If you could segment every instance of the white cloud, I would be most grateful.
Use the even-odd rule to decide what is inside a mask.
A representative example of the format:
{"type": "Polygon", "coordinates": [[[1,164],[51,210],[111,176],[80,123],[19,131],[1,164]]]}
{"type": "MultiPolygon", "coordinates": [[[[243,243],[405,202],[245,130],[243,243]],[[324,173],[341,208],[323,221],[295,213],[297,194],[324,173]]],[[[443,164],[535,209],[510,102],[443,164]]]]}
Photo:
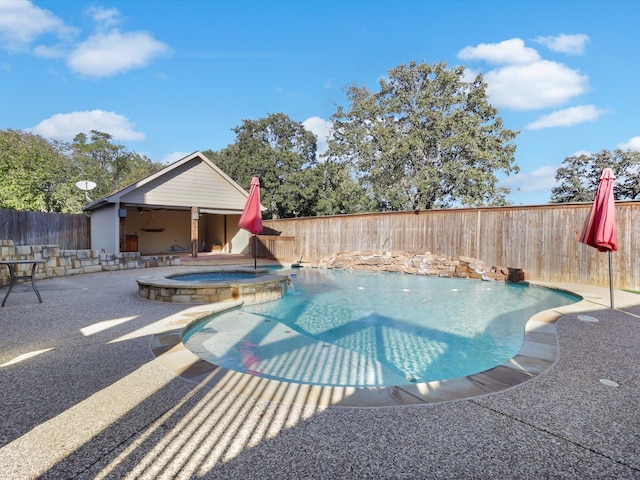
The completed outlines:
{"type": "Polygon", "coordinates": [[[473,82],[477,76],[478,75],[482,73],[481,71],[465,66],[464,72],[463,73],[462,80],[465,82],[473,82]]]}
{"type": "Polygon", "coordinates": [[[316,135],[318,142],[318,154],[322,154],[325,153],[328,147],[327,142],[330,137],[332,129],[332,123],[319,117],[311,117],[301,123],[305,128],[316,135]]]}
{"type": "Polygon", "coordinates": [[[43,58],[61,58],[65,56],[66,52],[64,46],[60,45],[51,46],[39,45],[33,49],[33,55],[43,58]]]}
{"type": "Polygon", "coordinates": [[[560,34],[555,36],[547,36],[535,38],[534,41],[545,46],[554,51],[574,55],[582,55],[584,52],[585,46],[589,39],[588,35],[580,34],[560,34]]]}
{"type": "Polygon", "coordinates": [[[48,11],[35,6],[29,0],[1,0],[0,5],[0,47],[11,52],[27,51],[38,36],[48,33],[52,33],[62,39],[69,39],[76,33],[76,29],[66,26],[63,21],[48,11]]]}
{"type": "Polygon", "coordinates": [[[574,97],[586,92],[588,88],[588,77],[564,65],[553,61],[542,60],[531,64],[525,65],[509,66],[489,71],[485,74],[484,78],[488,85],[487,91],[491,98],[491,102],[498,107],[505,107],[520,110],[538,109],[556,106],[564,103],[574,97]]]}
{"type": "Polygon", "coordinates": [[[570,156],[576,157],[585,156],[589,156],[593,154],[594,153],[586,150],[579,150],[575,152],[570,156]]]}
{"type": "MultiPolygon", "coordinates": [[[[515,38],[501,42],[490,44],[480,44],[474,47],[468,45],[457,54],[459,58],[469,61],[483,61],[500,66],[490,70],[484,74],[484,79],[487,84],[487,92],[493,104],[498,107],[504,107],[516,110],[529,110],[553,107],[560,105],[588,90],[588,77],[559,62],[542,59],[536,50],[526,46],[522,39],[515,38]]],[[[564,43],[568,45],[570,39],[564,39],[564,43]]]]}
{"type": "Polygon", "coordinates": [[[34,133],[47,138],[70,141],[79,133],[89,134],[91,130],[95,130],[109,134],[117,141],[141,141],[145,139],[145,134],[134,130],[134,124],[124,116],[111,112],[100,110],[94,110],[92,111],[82,111],[63,114],[56,114],[42,121],[30,130],[34,133]]]}
{"type": "Polygon", "coordinates": [[[618,144],[618,149],[627,150],[640,151],[640,136],[637,136],[632,138],[627,142],[618,144]]]}
{"type": "Polygon", "coordinates": [[[89,6],[85,11],[92,19],[102,27],[112,27],[120,23],[120,13],[116,8],[112,8],[108,9],[103,7],[97,6],[89,6]]]}
{"type": "Polygon", "coordinates": [[[553,112],[542,116],[537,120],[526,126],[527,129],[536,130],[553,127],[566,127],[586,122],[596,121],[604,112],[591,105],[584,105],[569,108],[553,112]]]}
{"type": "Polygon", "coordinates": [[[87,8],[85,12],[96,22],[96,32],[85,40],[76,44],[71,43],[79,29],[67,26],[64,22],[49,11],[35,6],[28,0],[0,0],[0,47],[13,53],[29,51],[39,37],[50,34],[56,35],[61,43],[52,45],[42,44],[35,47],[32,52],[36,56],[43,58],[66,58],[68,67],[74,72],[93,78],[107,77],[146,66],[153,59],[160,55],[168,53],[170,49],[166,44],[155,39],[148,32],[122,32],[112,27],[120,22],[120,13],[117,9],[94,6],[87,8]]]}
{"type": "Polygon", "coordinates": [[[174,152],[169,154],[162,158],[161,163],[164,165],[168,165],[177,161],[189,155],[194,152],[181,152],[177,151],[179,152],[174,152]]]}
{"type": "Polygon", "coordinates": [[[523,40],[519,38],[506,40],[499,43],[489,44],[482,43],[475,47],[468,46],[462,49],[458,54],[459,58],[466,61],[471,60],[478,60],[485,61],[492,64],[504,65],[523,64],[529,64],[540,60],[540,56],[535,49],[525,46],[523,40]]]}
{"type": "Polygon", "coordinates": [[[508,187],[513,191],[517,191],[521,193],[546,192],[550,192],[556,184],[555,176],[558,166],[550,165],[545,165],[534,170],[528,173],[521,172],[515,175],[507,177],[501,181],[501,185],[508,187]]]}
{"type": "Polygon", "coordinates": [[[169,52],[169,48],[166,44],[155,39],[145,32],[134,32],[124,33],[114,30],[108,33],[94,35],[79,45],[68,57],[68,66],[75,72],[94,78],[111,76],[137,68],[145,67],[153,58],[169,52]]]}

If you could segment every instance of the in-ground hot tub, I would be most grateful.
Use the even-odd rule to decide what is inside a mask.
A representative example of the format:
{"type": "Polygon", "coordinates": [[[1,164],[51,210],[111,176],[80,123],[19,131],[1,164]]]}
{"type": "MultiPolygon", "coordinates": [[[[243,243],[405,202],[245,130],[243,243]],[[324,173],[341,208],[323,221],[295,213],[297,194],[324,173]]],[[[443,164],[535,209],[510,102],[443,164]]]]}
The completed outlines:
{"type": "Polygon", "coordinates": [[[162,275],[150,275],[137,278],[138,288],[138,296],[145,299],[165,302],[199,304],[222,302],[232,300],[241,300],[246,304],[255,304],[279,299],[285,294],[290,281],[289,276],[270,274],[268,269],[232,268],[217,267],[204,270],[188,270],[162,275]]]}

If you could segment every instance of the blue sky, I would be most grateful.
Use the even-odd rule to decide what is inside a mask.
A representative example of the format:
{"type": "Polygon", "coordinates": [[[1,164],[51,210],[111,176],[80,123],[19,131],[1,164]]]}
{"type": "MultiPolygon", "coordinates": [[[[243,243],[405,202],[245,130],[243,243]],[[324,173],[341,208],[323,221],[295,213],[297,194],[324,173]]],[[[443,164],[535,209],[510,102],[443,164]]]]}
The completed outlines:
{"type": "Polygon", "coordinates": [[[449,65],[465,65],[470,74],[483,72],[492,104],[498,108],[506,128],[518,130],[516,161],[522,171],[502,181],[513,190],[508,199],[518,205],[547,203],[556,170],[565,157],[578,153],[625,148],[640,150],[640,97],[637,87],[640,52],[640,2],[628,0],[396,1],[368,0],[215,1],[196,0],[60,1],[0,0],[0,129],[28,130],[48,138],[71,140],[77,133],[94,129],[112,134],[115,141],[160,162],[170,162],[196,150],[220,150],[236,140],[232,129],[247,119],[258,119],[281,111],[318,135],[321,147],[337,105],[347,106],[343,88],[354,83],[376,91],[379,79],[390,69],[412,61],[433,63],[444,59],[449,65]]]}

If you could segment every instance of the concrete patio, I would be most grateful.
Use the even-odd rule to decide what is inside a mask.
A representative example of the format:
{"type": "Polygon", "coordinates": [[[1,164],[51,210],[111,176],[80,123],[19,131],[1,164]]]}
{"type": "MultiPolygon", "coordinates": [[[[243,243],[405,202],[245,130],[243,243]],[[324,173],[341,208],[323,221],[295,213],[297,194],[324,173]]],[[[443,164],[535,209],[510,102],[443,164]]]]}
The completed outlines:
{"type": "MultiPolygon", "coordinates": [[[[150,350],[153,337],[175,328],[188,306],[139,300],[134,278],[149,273],[141,269],[57,278],[37,282],[44,301],[40,305],[29,284],[16,285],[0,314],[0,479],[57,478],[63,479],[140,478],[282,479],[395,478],[640,478],[640,420],[637,415],[640,393],[640,296],[616,290],[616,310],[608,309],[609,289],[576,285],[556,285],[582,294],[584,301],[562,309],[557,325],[560,358],[539,377],[501,392],[441,403],[373,408],[295,404],[265,400],[254,395],[209,388],[206,378],[199,382],[189,381],[168,368],[150,350]],[[583,314],[598,318],[598,323],[581,321],[577,316],[583,314]],[[604,384],[601,379],[614,381],[618,386],[604,384]]],[[[162,267],[153,272],[174,271],[181,267],[162,267]]]]}

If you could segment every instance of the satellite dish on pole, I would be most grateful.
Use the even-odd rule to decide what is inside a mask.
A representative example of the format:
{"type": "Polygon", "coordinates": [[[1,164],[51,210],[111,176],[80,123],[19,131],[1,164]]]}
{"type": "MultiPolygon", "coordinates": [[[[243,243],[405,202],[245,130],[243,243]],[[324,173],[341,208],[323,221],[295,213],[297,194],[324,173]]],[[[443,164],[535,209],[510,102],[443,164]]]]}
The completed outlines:
{"type": "Polygon", "coordinates": [[[76,182],[75,186],[81,190],[83,190],[87,199],[87,200],[92,201],[91,200],[88,195],[88,191],[93,189],[97,186],[95,182],[86,180],[82,180],[77,182],[76,182]]]}

